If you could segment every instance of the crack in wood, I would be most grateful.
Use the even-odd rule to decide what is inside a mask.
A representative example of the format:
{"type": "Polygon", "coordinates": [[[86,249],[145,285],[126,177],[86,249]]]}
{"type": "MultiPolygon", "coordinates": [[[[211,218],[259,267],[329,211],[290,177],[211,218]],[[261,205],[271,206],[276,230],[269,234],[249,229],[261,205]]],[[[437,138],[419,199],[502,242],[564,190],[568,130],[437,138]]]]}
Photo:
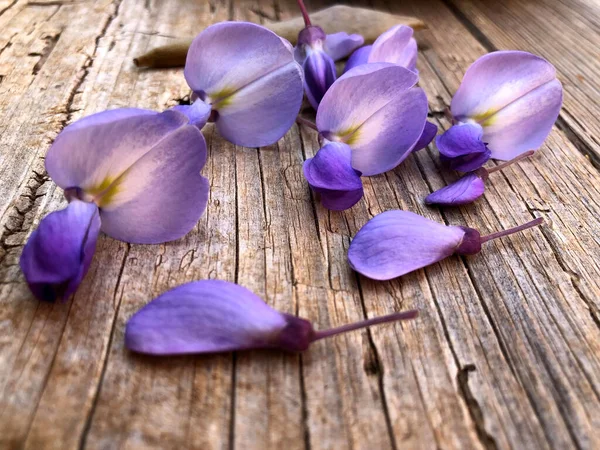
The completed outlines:
{"type": "Polygon", "coordinates": [[[32,73],[34,76],[38,74],[42,68],[49,57],[54,48],[58,42],[62,33],[62,31],[52,35],[48,35],[43,38],[46,43],[44,48],[41,53],[30,53],[29,56],[39,56],[40,58],[33,68],[32,73]]]}

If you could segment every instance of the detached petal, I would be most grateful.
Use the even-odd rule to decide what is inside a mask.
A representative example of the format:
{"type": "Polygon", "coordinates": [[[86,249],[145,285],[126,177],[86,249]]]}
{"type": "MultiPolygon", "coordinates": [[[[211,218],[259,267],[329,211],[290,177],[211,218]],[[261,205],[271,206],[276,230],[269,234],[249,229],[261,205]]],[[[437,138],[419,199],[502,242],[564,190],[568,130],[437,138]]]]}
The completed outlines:
{"type": "Polygon", "coordinates": [[[423,149],[427,147],[436,136],[438,130],[438,126],[428,121],[425,123],[425,127],[418,141],[414,146],[412,151],[418,151],[423,149]]]}
{"type": "MultiPolygon", "coordinates": [[[[312,326],[305,320],[283,314],[271,308],[261,299],[250,291],[236,284],[218,280],[205,280],[186,284],[166,292],[151,302],[135,314],[127,323],[125,337],[126,346],[131,350],[142,353],[160,355],[195,353],[208,353],[259,348],[281,348],[286,330],[293,326],[306,328],[306,348],[309,344],[308,336],[312,331],[312,326]]],[[[298,348],[286,348],[292,350],[303,350],[301,341],[298,348]]]]}
{"type": "Polygon", "coordinates": [[[407,211],[396,210],[382,213],[373,218],[359,231],[351,242],[348,254],[349,263],[353,269],[367,277],[378,280],[387,280],[397,277],[439,261],[453,254],[456,249],[462,242],[465,231],[459,227],[443,225],[407,211]]]}
{"type": "Polygon", "coordinates": [[[150,244],[161,243],[177,239],[188,233],[197,223],[204,211],[208,200],[209,188],[208,180],[199,174],[205,163],[207,154],[205,139],[199,129],[191,125],[186,125],[157,143],[150,151],[137,161],[113,183],[101,203],[102,230],[112,237],[128,242],[150,244]]]}
{"type": "Polygon", "coordinates": [[[272,144],[284,135],[294,122],[301,105],[303,94],[302,69],[295,61],[292,50],[274,32],[255,24],[240,22],[222,22],[209,27],[197,36],[190,47],[184,72],[187,82],[194,92],[217,112],[216,125],[223,137],[238,145],[256,147],[272,144]]]}
{"type": "Polygon", "coordinates": [[[310,53],[305,61],[303,66],[305,78],[305,92],[309,101],[315,110],[316,110],[324,95],[336,79],[336,72],[335,63],[329,55],[323,52],[315,51],[310,53]]]}
{"type": "Polygon", "coordinates": [[[426,197],[425,202],[427,204],[450,205],[450,206],[467,204],[473,202],[483,194],[485,190],[485,184],[481,177],[474,173],[469,173],[456,181],[434,192],[426,197]]]}
{"type": "Polygon", "coordinates": [[[478,59],[467,71],[459,88],[452,101],[451,110],[455,118],[460,121],[468,119],[475,120],[484,127],[484,140],[488,142],[494,158],[509,159],[527,150],[537,149],[546,137],[558,115],[562,101],[562,87],[556,77],[555,67],[541,57],[523,51],[500,51],[488,54],[478,59]]]}
{"type": "Polygon", "coordinates": [[[483,133],[483,129],[479,124],[467,123],[453,126],[441,135],[436,137],[436,144],[440,153],[440,159],[444,162],[448,164],[451,169],[466,172],[475,170],[482,166],[490,159],[490,151],[482,139],[483,133]]]}
{"type": "Polygon", "coordinates": [[[417,51],[417,43],[413,37],[413,29],[405,25],[397,25],[380,35],[374,43],[372,52],[370,54],[368,62],[372,63],[377,62],[386,62],[396,64],[411,70],[416,69],[417,51]]]}
{"type": "Polygon", "coordinates": [[[356,50],[352,54],[348,60],[344,69],[344,72],[347,72],[353,68],[360,65],[367,64],[369,59],[369,56],[372,50],[373,45],[367,45],[356,50]]]}
{"type": "Polygon", "coordinates": [[[73,200],[64,210],[52,212],[41,221],[39,226],[31,235],[23,250],[20,260],[20,267],[33,294],[40,300],[53,302],[58,299],[65,299],[75,291],[81,282],[87,271],[91,262],[100,228],[100,219],[96,205],[77,200],[73,200]]]}
{"type": "Polygon", "coordinates": [[[351,161],[351,149],[347,145],[339,143],[329,143],[318,151],[314,158],[308,159],[303,166],[305,176],[309,184],[314,191],[320,193],[323,206],[331,210],[345,210],[357,203],[363,197],[363,187],[359,172],[352,168],[351,161]]]}
{"type": "Polygon", "coordinates": [[[409,154],[423,132],[427,115],[427,99],[421,88],[410,88],[417,82],[418,76],[408,69],[388,63],[375,63],[355,67],[337,80],[326,93],[319,107],[316,120],[318,129],[328,140],[343,142],[349,145],[353,151],[353,167],[366,176],[375,175],[393,169],[409,154]]]}
{"type": "Polygon", "coordinates": [[[335,61],[345,58],[358,48],[364,44],[364,38],[358,34],[350,34],[343,32],[339,32],[337,33],[326,35],[325,46],[325,50],[330,57],[335,61]]]}

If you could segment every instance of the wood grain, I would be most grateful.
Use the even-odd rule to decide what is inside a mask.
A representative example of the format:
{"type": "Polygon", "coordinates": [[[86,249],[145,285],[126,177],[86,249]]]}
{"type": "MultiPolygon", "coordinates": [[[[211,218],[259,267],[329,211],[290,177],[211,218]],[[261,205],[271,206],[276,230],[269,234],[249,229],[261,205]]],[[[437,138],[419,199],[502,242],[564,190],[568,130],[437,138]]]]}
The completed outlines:
{"type": "MultiPolygon", "coordinates": [[[[106,0],[93,2],[0,1],[0,425],[0,448],[62,449],[89,448],[306,449],[495,448],[596,448],[600,447],[600,175],[587,156],[595,152],[598,133],[589,116],[598,98],[588,82],[576,86],[575,62],[590,57],[600,10],[594,2],[582,0],[508,2],[506,7],[485,2],[425,0],[418,2],[352,2],[421,18],[430,28],[418,33],[420,83],[429,97],[431,120],[447,128],[443,113],[468,66],[491,47],[517,47],[540,53],[557,66],[567,94],[561,120],[536,156],[490,177],[485,196],[471,206],[442,210],[425,206],[422,199],[457,176],[441,169],[434,146],[408,158],[400,167],[384,175],[364,179],[365,199],[346,213],[325,211],[302,177],[302,162],[319,150],[315,132],[296,125],[275,145],[259,149],[238,148],[219,137],[212,125],[204,129],[210,155],[203,173],[212,182],[208,209],[195,229],[179,241],[155,246],[128,245],[102,236],[90,271],[76,295],[64,304],[40,304],[32,298],[18,269],[18,257],[29,234],[47,213],[64,205],[61,193],[43,171],[43,154],[62,127],[84,115],[112,107],[135,106],[161,110],[182,101],[189,92],[180,70],[143,71],[130,64],[133,55],[193,33],[196,28],[225,19],[258,21],[296,16],[294,0],[177,1],[106,0]],[[422,311],[418,320],[361,331],[317,343],[302,355],[262,351],[206,356],[157,359],[129,354],[122,344],[125,322],[153,297],[183,282],[208,278],[228,279],[252,289],[274,307],[312,320],[318,329],[414,307],[422,311]],[[374,282],[355,275],[345,261],[351,237],[373,215],[394,208],[411,210],[438,221],[474,227],[487,234],[541,216],[547,220],[542,227],[487,244],[481,255],[453,258],[390,282],[374,282]],[[564,43],[584,37],[583,44],[560,52],[549,47],[560,33],[564,43]],[[532,19],[527,31],[514,11],[532,19]],[[544,17],[551,19],[553,30],[542,29],[544,17]]],[[[595,75],[595,62],[587,60],[580,69],[595,75]]],[[[327,7],[331,2],[311,1],[308,8],[327,7]]]]}

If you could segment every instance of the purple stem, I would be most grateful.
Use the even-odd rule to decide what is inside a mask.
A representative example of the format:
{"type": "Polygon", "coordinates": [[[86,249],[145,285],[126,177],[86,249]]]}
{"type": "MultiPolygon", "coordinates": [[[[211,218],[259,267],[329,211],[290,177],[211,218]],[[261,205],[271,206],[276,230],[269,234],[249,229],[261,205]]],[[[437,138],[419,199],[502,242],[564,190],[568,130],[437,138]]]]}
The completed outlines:
{"type": "Polygon", "coordinates": [[[536,152],[532,150],[530,150],[508,161],[488,169],[487,170],[488,173],[492,173],[503,169],[519,161],[531,156],[536,152]]]}
{"type": "Polygon", "coordinates": [[[544,222],[544,218],[540,217],[519,226],[498,232],[487,235],[480,238],[482,243],[505,236],[513,234],[539,225],[544,222]]]}
{"type": "Polygon", "coordinates": [[[305,25],[305,27],[309,27],[312,26],[308,12],[304,4],[303,0],[297,0],[298,4],[299,7],[303,17],[305,25]]]}
{"type": "Polygon", "coordinates": [[[325,338],[351,331],[360,329],[374,325],[391,322],[412,319],[418,316],[418,311],[416,310],[407,311],[364,320],[359,322],[349,324],[334,328],[324,330],[316,331],[312,340],[312,342],[325,338]]]}
{"type": "Polygon", "coordinates": [[[296,118],[296,122],[302,125],[304,125],[308,127],[317,131],[318,131],[316,124],[309,120],[299,116],[296,118]]]}

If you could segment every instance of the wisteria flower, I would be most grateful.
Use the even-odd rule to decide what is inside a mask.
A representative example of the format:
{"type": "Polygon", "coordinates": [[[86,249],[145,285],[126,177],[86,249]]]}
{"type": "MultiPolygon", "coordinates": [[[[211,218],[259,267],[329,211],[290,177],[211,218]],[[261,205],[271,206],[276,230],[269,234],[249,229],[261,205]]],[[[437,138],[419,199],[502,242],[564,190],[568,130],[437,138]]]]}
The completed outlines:
{"type": "Polygon", "coordinates": [[[473,202],[485,193],[485,184],[490,174],[499,171],[512,164],[534,154],[534,151],[528,151],[507,162],[488,169],[482,167],[465,175],[454,182],[434,192],[426,197],[425,204],[433,204],[455,206],[467,204],[473,202]]]}
{"type": "Polygon", "coordinates": [[[398,25],[391,28],[379,36],[372,45],[362,47],[356,50],[348,60],[345,68],[345,72],[359,65],[370,63],[381,62],[391,63],[399,65],[415,72],[418,52],[416,40],[413,37],[414,30],[410,27],[405,25],[398,25]]]}
{"type": "MultiPolygon", "coordinates": [[[[549,62],[538,56],[523,51],[497,51],[479,58],[467,71],[460,86],[451,102],[451,112],[457,125],[466,124],[480,125],[482,132],[479,141],[489,148],[491,158],[506,160],[513,158],[526,151],[538,149],[545,140],[557,118],[561,107],[563,94],[561,84],[556,77],[556,70],[549,62]]],[[[472,135],[464,133],[465,142],[456,137],[446,142],[454,147],[451,153],[463,155],[466,148],[473,148],[472,135]]],[[[455,132],[452,127],[447,133],[455,132]]]]}
{"type": "Polygon", "coordinates": [[[363,197],[363,187],[359,172],[354,169],[351,163],[352,151],[348,145],[342,143],[330,142],[320,149],[314,157],[305,161],[303,168],[305,176],[311,188],[321,195],[321,201],[324,207],[331,210],[344,210],[350,208],[363,197]]]}
{"type": "Polygon", "coordinates": [[[192,107],[182,107],[180,111],[188,111],[194,122],[200,128],[208,121],[214,122],[220,134],[234,144],[249,147],[259,147],[272,144],[281,138],[293,124],[301,106],[303,95],[303,79],[301,66],[295,61],[292,45],[264,27],[247,22],[221,22],[208,27],[194,39],[189,50],[184,71],[185,78],[197,99],[192,107]]]}
{"type": "Polygon", "coordinates": [[[190,124],[187,116],[172,110],[161,113],[139,109],[117,109],[88,116],[66,127],[58,136],[46,155],[46,170],[55,183],[65,191],[65,197],[71,202],[65,210],[49,214],[42,220],[38,229],[33,232],[23,251],[20,262],[25,277],[33,292],[38,298],[51,301],[67,296],[74,291],[87,271],[100,229],[113,238],[133,243],[155,244],[178,239],[189,232],[196,224],[207,204],[209,183],[200,173],[205,163],[207,154],[205,141],[199,129],[190,124]]]}
{"type": "Polygon", "coordinates": [[[438,262],[454,254],[471,255],[479,252],[483,243],[542,224],[543,219],[539,218],[518,227],[484,236],[472,228],[457,226],[447,226],[407,211],[395,210],[382,213],[374,217],[362,227],[351,242],[348,253],[349,264],[354,270],[367,277],[377,280],[389,280],[438,262]]]}
{"type": "Polygon", "coordinates": [[[486,143],[482,141],[483,129],[478,123],[463,123],[454,126],[444,133],[436,138],[436,145],[440,153],[440,160],[454,170],[468,172],[479,168],[490,159],[491,152],[486,143]]]}
{"type": "Polygon", "coordinates": [[[419,78],[417,74],[403,67],[388,63],[372,63],[356,67],[345,74],[334,83],[324,96],[317,112],[316,127],[326,142],[339,142],[348,145],[352,150],[352,167],[366,176],[376,175],[392,169],[402,162],[413,150],[424,133],[427,115],[427,99],[422,89],[414,87],[419,78]]]}
{"type": "Polygon", "coordinates": [[[316,331],[308,320],[274,310],[252,292],[236,284],[219,280],[203,280],[182,285],[167,292],[153,300],[131,317],[126,326],[125,343],[128,349],[140,353],[155,355],[199,354],[254,349],[278,349],[295,352],[305,351],[314,341],[350,331],[381,323],[411,319],[417,316],[417,311],[408,311],[366,320],[332,329],[316,331]]]}

